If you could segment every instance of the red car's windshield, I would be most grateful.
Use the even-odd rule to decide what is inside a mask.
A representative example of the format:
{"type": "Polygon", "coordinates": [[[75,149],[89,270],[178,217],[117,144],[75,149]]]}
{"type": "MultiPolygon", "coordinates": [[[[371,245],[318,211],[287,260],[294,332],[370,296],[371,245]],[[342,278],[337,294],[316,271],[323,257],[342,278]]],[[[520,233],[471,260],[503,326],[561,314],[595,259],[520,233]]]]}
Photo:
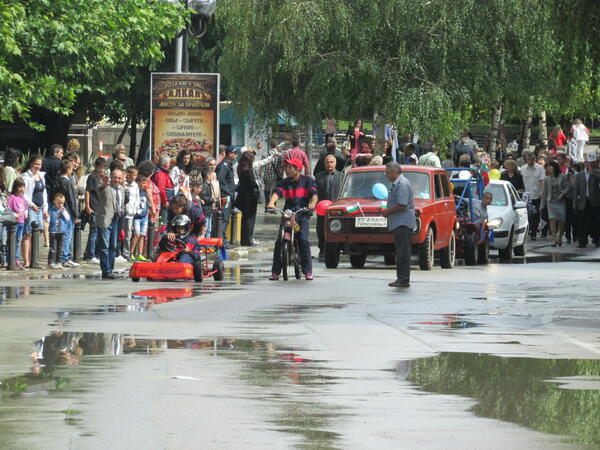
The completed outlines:
{"type": "MultiPolygon", "coordinates": [[[[372,192],[373,185],[380,183],[385,185],[389,190],[391,183],[388,179],[383,171],[359,171],[349,173],[346,178],[339,198],[375,198],[372,192]]],[[[403,174],[409,181],[413,188],[415,199],[431,199],[429,175],[421,172],[403,172],[403,174]]]]}

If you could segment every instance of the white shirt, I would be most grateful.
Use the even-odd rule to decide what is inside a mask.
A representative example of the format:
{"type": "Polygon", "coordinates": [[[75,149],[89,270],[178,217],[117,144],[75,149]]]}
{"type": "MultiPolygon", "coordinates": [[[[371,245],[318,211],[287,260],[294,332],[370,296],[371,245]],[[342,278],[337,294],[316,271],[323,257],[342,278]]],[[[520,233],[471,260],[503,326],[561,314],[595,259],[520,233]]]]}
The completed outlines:
{"type": "Polygon", "coordinates": [[[586,141],[586,143],[589,139],[589,134],[587,129],[584,124],[573,124],[572,129],[573,135],[576,141],[586,141]]]}
{"type": "Polygon", "coordinates": [[[533,167],[529,167],[527,164],[521,167],[520,171],[523,178],[526,193],[528,191],[530,195],[530,199],[535,200],[541,198],[542,190],[542,183],[545,177],[545,171],[543,167],[539,164],[535,163],[533,167]]]}

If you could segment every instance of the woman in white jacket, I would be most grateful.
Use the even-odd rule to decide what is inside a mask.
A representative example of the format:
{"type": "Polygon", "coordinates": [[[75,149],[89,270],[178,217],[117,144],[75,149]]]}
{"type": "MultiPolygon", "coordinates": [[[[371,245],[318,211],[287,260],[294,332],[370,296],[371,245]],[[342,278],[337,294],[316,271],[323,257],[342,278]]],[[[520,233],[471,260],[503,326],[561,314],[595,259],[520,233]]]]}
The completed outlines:
{"type": "Polygon", "coordinates": [[[192,155],[189,150],[182,150],[177,154],[176,165],[170,170],[170,177],[172,181],[175,195],[183,195],[190,200],[191,200],[189,171],[192,155]]]}
{"type": "Polygon", "coordinates": [[[31,224],[36,221],[38,229],[43,230],[44,221],[48,219],[48,203],[47,192],[45,182],[45,173],[40,171],[42,164],[42,159],[41,155],[32,155],[29,160],[28,166],[28,170],[20,176],[25,181],[25,191],[24,196],[29,205],[29,209],[22,242],[22,251],[24,267],[30,267],[31,238],[33,229],[31,224]]]}

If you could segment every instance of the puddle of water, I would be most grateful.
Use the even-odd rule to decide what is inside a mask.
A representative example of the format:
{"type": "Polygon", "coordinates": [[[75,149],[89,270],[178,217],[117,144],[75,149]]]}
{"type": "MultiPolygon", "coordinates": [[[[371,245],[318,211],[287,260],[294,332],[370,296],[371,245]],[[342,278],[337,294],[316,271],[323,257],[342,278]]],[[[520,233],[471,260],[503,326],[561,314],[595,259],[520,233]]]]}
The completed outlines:
{"type": "Polygon", "coordinates": [[[0,305],[10,303],[9,300],[18,300],[24,297],[32,295],[44,295],[49,294],[51,290],[56,290],[59,288],[56,286],[38,287],[26,286],[0,286],[0,305]]]}
{"type": "Polygon", "coordinates": [[[414,324],[421,325],[434,326],[439,328],[452,329],[460,329],[478,327],[482,326],[482,324],[470,321],[463,318],[467,314],[442,314],[442,320],[428,321],[421,321],[414,324]]]}
{"type": "MultiPolygon", "coordinates": [[[[198,355],[228,359],[236,363],[240,370],[232,370],[230,364],[211,366],[229,370],[222,375],[237,374],[245,383],[261,388],[257,400],[275,408],[276,414],[268,421],[276,431],[297,435],[302,438],[300,447],[328,448],[335,447],[340,435],[328,431],[331,423],[344,413],[339,407],[325,404],[321,401],[316,388],[336,383],[337,379],[326,374],[327,370],[321,367],[320,362],[305,358],[301,349],[278,346],[272,342],[246,339],[226,338],[202,339],[163,339],[123,334],[57,331],[35,342],[32,355],[33,365],[30,373],[1,380],[0,397],[3,407],[0,411],[0,444],[6,439],[19,437],[19,433],[13,426],[17,412],[28,411],[26,415],[19,413],[19,427],[31,427],[43,417],[46,422],[52,418],[47,414],[58,414],[59,419],[79,428],[79,436],[92,435],[85,418],[86,394],[93,392],[98,383],[114,384],[113,368],[134,358],[156,358],[164,352],[182,350],[203,352],[198,355]],[[56,411],[52,399],[70,399],[70,410],[56,411]]],[[[202,383],[203,379],[197,376],[152,377],[202,383]]],[[[248,392],[241,392],[239,396],[247,396],[248,392]]]]}
{"type": "Polygon", "coordinates": [[[481,324],[473,322],[461,320],[449,320],[445,321],[435,321],[417,322],[417,324],[422,325],[427,325],[440,327],[453,329],[457,329],[470,328],[482,326],[481,324]]]}
{"type": "Polygon", "coordinates": [[[541,432],[568,436],[576,443],[596,446],[600,445],[600,422],[597,415],[600,410],[600,360],[511,358],[482,354],[454,353],[442,353],[434,357],[400,362],[397,370],[398,376],[415,384],[427,392],[468,397],[477,400],[472,410],[476,415],[510,422],[541,432]],[[581,377],[586,380],[585,388],[581,388],[581,377]],[[580,380],[579,385],[573,380],[580,380]]]}
{"type": "Polygon", "coordinates": [[[248,320],[254,322],[268,319],[269,323],[292,323],[297,321],[308,315],[317,313],[324,309],[342,309],[352,304],[350,303],[332,303],[330,304],[301,304],[279,305],[260,311],[249,316],[248,320]]]}

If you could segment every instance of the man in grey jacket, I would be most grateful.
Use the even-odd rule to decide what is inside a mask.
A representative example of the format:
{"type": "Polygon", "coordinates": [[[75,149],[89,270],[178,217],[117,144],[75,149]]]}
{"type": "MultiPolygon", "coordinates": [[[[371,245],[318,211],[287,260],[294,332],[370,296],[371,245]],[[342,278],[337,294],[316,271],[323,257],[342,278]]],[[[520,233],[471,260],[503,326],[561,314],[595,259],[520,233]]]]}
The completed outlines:
{"type": "Polygon", "coordinates": [[[120,217],[124,214],[125,202],[125,191],[123,185],[124,176],[122,169],[115,169],[111,172],[110,179],[106,176],[103,178],[102,185],[99,189],[99,206],[96,212],[97,242],[97,253],[99,256],[103,279],[115,279],[113,273],[117,244],[120,217]]]}
{"type": "Polygon", "coordinates": [[[382,210],[382,215],[388,218],[388,227],[394,236],[396,251],[396,265],[397,277],[394,282],[389,283],[389,287],[395,287],[406,288],[410,286],[411,242],[412,231],[416,226],[413,189],[407,178],[402,175],[401,165],[395,162],[391,162],[386,165],[386,176],[392,184],[390,188],[387,203],[387,208],[382,210]]]}

